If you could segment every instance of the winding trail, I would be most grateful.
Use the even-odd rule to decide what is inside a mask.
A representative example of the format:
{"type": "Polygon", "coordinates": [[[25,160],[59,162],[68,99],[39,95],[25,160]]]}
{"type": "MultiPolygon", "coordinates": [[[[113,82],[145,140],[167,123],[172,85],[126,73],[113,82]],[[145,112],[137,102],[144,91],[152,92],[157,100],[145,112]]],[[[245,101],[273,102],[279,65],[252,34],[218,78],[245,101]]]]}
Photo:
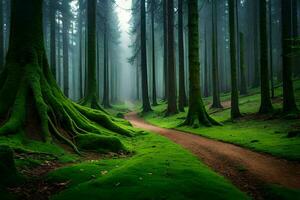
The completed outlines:
{"type": "Polygon", "coordinates": [[[132,123],[135,127],[160,134],[189,150],[215,171],[229,179],[232,183],[255,199],[264,199],[263,185],[268,184],[277,184],[289,188],[300,189],[300,163],[277,158],[268,155],[255,152],[249,150],[238,146],[210,139],[176,130],[157,127],[146,122],[137,116],[137,113],[133,112],[128,114],[127,114],[125,118],[132,123]]]}

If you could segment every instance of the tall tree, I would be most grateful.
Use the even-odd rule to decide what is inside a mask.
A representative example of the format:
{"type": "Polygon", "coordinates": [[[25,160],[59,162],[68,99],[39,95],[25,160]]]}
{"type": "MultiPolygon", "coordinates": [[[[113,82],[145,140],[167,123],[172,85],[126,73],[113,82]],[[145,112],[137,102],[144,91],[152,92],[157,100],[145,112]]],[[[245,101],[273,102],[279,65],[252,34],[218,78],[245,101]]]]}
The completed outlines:
{"type": "Polygon", "coordinates": [[[52,73],[55,79],[56,75],[56,28],[57,24],[56,23],[57,5],[57,1],[56,0],[52,0],[50,1],[49,2],[49,6],[50,12],[49,10],[50,28],[50,64],[52,73]]]}
{"type": "Polygon", "coordinates": [[[81,103],[86,106],[96,109],[98,109],[102,110],[102,109],[98,103],[97,83],[96,76],[96,1],[92,0],[87,0],[87,54],[87,76],[85,96],[82,101],[81,103]]]}
{"type": "Polygon", "coordinates": [[[167,0],[163,0],[163,36],[163,52],[164,50],[163,57],[164,75],[164,100],[167,100],[168,98],[168,51],[167,53],[168,47],[168,35],[167,18],[167,0]]]}
{"type": "Polygon", "coordinates": [[[293,35],[291,21],[292,23],[292,0],[281,0],[282,18],[282,63],[283,67],[282,71],[283,83],[283,112],[288,113],[297,111],[297,108],[295,100],[294,90],[292,76],[292,62],[291,55],[293,52],[292,47],[292,43],[293,43],[291,39],[293,35]]]}
{"type": "Polygon", "coordinates": [[[208,65],[208,61],[207,48],[208,48],[207,45],[207,30],[205,25],[204,45],[205,46],[204,53],[204,74],[205,72],[204,77],[204,97],[208,97],[209,95],[209,91],[208,76],[209,76],[208,69],[209,69],[208,65]]]}
{"type": "Polygon", "coordinates": [[[229,15],[230,43],[230,50],[231,70],[231,118],[233,119],[237,118],[241,116],[239,108],[239,98],[238,94],[237,77],[237,61],[236,54],[237,56],[236,47],[236,35],[235,26],[236,22],[235,15],[235,4],[236,0],[228,0],[229,2],[229,15]]]}
{"type": "Polygon", "coordinates": [[[187,106],[187,101],[185,87],[185,69],[184,50],[184,39],[183,30],[184,32],[183,25],[183,0],[178,0],[178,40],[179,68],[179,100],[178,105],[179,111],[184,112],[184,107],[187,106]]]}
{"type": "Polygon", "coordinates": [[[189,42],[189,77],[190,75],[189,82],[189,108],[187,116],[185,121],[182,125],[194,126],[192,127],[197,127],[201,124],[207,126],[218,125],[218,123],[209,116],[204,106],[201,95],[200,78],[200,69],[199,46],[199,36],[198,23],[199,25],[198,18],[199,14],[198,13],[198,0],[188,0],[188,19],[189,39],[188,44],[189,42]]]}
{"type": "Polygon", "coordinates": [[[243,95],[247,94],[247,85],[246,72],[246,68],[244,60],[245,60],[244,57],[245,57],[244,52],[244,34],[240,32],[240,38],[239,36],[240,40],[240,77],[241,75],[240,82],[241,83],[240,90],[240,94],[243,95]]]}
{"type": "Polygon", "coordinates": [[[167,39],[167,61],[168,81],[168,103],[166,115],[168,116],[171,115],[178,113],[177,105],[176,88],[176,79],[175,64],[175,60],[174,39],[174,0],[166,0],[167,4],[167,34],[168,32],[167,39]]]}
{"type": "Polygon", "coordinates": [[[274,78],[274,74],[273,57],[273,31],[272,33],[273,26],[272,9],[272,0],[269,0],[268,3],[268,11],[269,17],[268,15],[269,25],[269,46],[270,52],[269,50],[270,58],[270,70],[271,88],[271,97],[274,98],[275,96],[274,78]]]}
{"type": "Polygon", "coordinates": [[[3,0],[0,0],[0,72],[2,69],[2,67],[4,63],[4,23],[2,22],[4,22],[3,18],[4,20],[3,0]]]}
{"type": "MultiPolygon", "coordinates": [[[[0,135],[6,135],[20,133],[20,130],[24,130],[28,134],[35,134],[39,136],[41,140],[51,142],[53,136],[73,147],[77,151],[78,151],[73,141],[77,140],[77,136],[83,137],[87,136],[89,132],[101,133],[100,129],[94,125],[95,122],[104,127],[120,134],[126,135],[130,135],[130,133],[112,122],[110,117],[100,111],[84,108],[66,98],[61,91],[55,81],[49,67],[45,50],[43,31],[43,0],[30,0],[24,1],[16,0],[12,0],[11,5],[11,23],[9,49],[7,55],[7,61],[3,71],[0,75],[0,118],[4,120],[0,127],[0,135]]],[[[102,137],[104,141],[112,142],[116,145],[120,145],[120,141],[114,137],[102,137]]]]}
{"type": "Polygon", "coordinates": [[[62,17],[63,29],[62,33],[63,37],[63,82],[64,94],[67,96],[69,96],[69,41],[70,20],[70,1],[68,0],[63,0],[62,5],[63,6],[62,13],[62,17]]]}
{"type": "Polygon", "coordinates": [[[152,105],[154,106],[158,105],[157,100],[156,83],[156,68],[155,61],[156,63],[155,52],[155,34],[154,17],[154,13],[156,8],[155,1],[156,0],[151,0],[151,6],[150,4],[151,14],[151,29],[152,47],[152,105]]]}
{"type": "Polygon", "coordinates": [[[270,97],[270,87],[268,63],[268,49],[267,18],[267,5],[266,0],[260,0],[259,12],[260,14],[260,49],[261,57],[260,61],[261,81],[261,103],[259,111],[259,113],[264,114],[269,113],[273,111],[273,109],[270,97]]]}
{"type": "Polygon", "coordinates": [[[211,106],[211,108],[221,108],[223,107],[221,104],[220,97],[220,93],[219,74],[218,57],[217,53],[218,55],[217,48],[218,50],[217,43],[217,31],[218,33],[217,26],[217,13],[216,0],[212,0],[211,5],[212,9],[212,76],[213,96],[213,102],[211,106]]]}
{"type": "Polygon", "coordinates": [[[140,25],[141,45],[141,64],[142,84],[142,98],[143,108],[143,112],[148,112],[152,110],[151,107],[149,99],[148,90],[148,86],[147,63],[147,57],[146,34],[146,17],[145,0],[141,0],[140,3],[140,25]]]}
{"type": "Polygon", "coordinates": [[[103,99],[102,104],[104,107],[105,108],[110,108],[111,106],[109,100],[110,96],[109,81],[109,54],[108,56],[109,50],[109,46],[108,48],[109,42],[109,38],[108,34],[109,24],[107,23],[108,19],[108,4],[107,0],[104,0],[103,3],[103,7],[104,21],[103,25],[104,27],[103,34],[104,38],[103,42],[104,46],[104,59],[103,74],[104,78],[103,91],[103,99]]]}

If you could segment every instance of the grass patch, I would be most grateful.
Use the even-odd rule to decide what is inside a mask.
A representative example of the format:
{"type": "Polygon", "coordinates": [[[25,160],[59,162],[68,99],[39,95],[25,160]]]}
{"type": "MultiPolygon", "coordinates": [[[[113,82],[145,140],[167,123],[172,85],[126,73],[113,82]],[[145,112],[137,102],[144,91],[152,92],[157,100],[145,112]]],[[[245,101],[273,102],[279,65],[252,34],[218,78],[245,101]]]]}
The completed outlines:
{"type": "MultiPolygon", "coordinates": [[[[300,129],[300,119],[288,119],[278,118],[270,119],[254,115],[258,111],[260,103],[260,96],[254,88],[252,95],[249,95],[240,97],[240,111],[246,116],[245,119],[232,122],[230,119],[230,109],[225,109],[217,112],[214,110],[209,110],[209,105],[211,101],[211,98],[204,99],[206,105],[213,118],[224,124],[220,127],[213,127],[209,128],[205,127],[201,127],[196,129],[191,127],[178,127],[179,124],[183,122],[187,114],[187,111],[170,117],[165,117],[164,113],[163,113],[166,108],[166,104],[161,104],[157,107],[153,107],[154,112],[144,115],[145,120],[160,127],[176,129],[196,134],[210,138],[236,144],[256,151],[268,153],[273,155],[291,160],[300,160],[300,137],[288,137],[288,133],[292,131],[296,131],[300,129]]],[[[273,102],[274,109],[278,111],[282,106],[281,100],[282,98],[282,87],[277,87],[275,93],[277,95],[273,102]]],[[[299,80],[294,83],[295,89],[296,101],[300,109],[300,82],[299,80]]],[[[223,102],[230,99],[229,94],[225,94],[222,97],[223,102]]]]}
{"type": "Polygon", "coordinates": [[[70,181],[67,189],[52,197],[53,200],[72,199],[150,199],[242,199],[248,199],[248,197],[237,189],[230,183],[222,177],[213,172],[193,155],[179,146],[160,136],[143,132],[143,133],[133,138],[132,137],[131,148],[135,150],[134,156],[125,158],[106,159],[97,161],[93,160],[70,166],[59,169],[49,174],[48,179],[51,181],[70,181]]]}

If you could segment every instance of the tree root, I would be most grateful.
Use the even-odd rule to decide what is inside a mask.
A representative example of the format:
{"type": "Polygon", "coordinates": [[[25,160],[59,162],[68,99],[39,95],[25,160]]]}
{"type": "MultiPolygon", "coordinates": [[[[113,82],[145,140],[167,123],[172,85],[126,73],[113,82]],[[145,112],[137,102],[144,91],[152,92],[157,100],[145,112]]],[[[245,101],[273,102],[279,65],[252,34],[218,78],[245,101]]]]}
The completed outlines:
{"type": "MultiPolygon", "coordinates": [[[[117,123],[119,121],[114,121],[99,105],[98,110],[96,110],[79,105],[66,98],[62,93],[57,85],[48,68],[47,62],[44,63],[33,62],[24,66],[23,76],[19,76],[23,72],[18,73],[16,77],[15,74],[9,74],[4,71],[0,74],[0,82],[5,82],[0,90],[0,94],[5,94],[0,96],[0,116],[5,116],[10,113],[7,121],[0,128],[0,135],[14,134],[23,129],[25,125],[28,111],[30,111],[27,105],[32,102],[36,110],[38,119],[42,137],[45,142],[51,142],[53,135],[61,141],[72,147],[76,153],[80,154],[80,153],[76,145],[75,138],[78,136],[94,134],[103,135],[107,135],[111,134],[111,131],[121,135],[129,137],[133,135],[131,132],[117,123]],[[15,80],[20,77],[22,77],[21,81],[13,85],[10,81],[15,80]],[[5,93],[17,87],[16,93],[12,92],[6,96],[5,93]],[[15,99],[11,102],[5,102],[10,99],[15,99]],[[106,128],[102,130],[99,126],[106,128]],[[59,131],[61,127],[63,131],[59,131]]],[[[32,60],[38,60],[36,57],[32,60]]],[[[43,58],[39,60],[46,61],[43,58]]]]}

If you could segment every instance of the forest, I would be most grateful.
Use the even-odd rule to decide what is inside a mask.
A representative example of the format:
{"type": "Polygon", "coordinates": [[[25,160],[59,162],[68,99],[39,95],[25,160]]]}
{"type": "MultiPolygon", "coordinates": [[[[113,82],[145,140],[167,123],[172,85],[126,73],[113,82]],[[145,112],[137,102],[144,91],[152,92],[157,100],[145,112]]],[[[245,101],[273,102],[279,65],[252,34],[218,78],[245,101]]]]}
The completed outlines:
{"type": "Polygon", "coordinates": [[[300,0],[0,0],[0,200],[198,200],[202,199],[219,200],[298,200],[300,196],[300,0]]]}

